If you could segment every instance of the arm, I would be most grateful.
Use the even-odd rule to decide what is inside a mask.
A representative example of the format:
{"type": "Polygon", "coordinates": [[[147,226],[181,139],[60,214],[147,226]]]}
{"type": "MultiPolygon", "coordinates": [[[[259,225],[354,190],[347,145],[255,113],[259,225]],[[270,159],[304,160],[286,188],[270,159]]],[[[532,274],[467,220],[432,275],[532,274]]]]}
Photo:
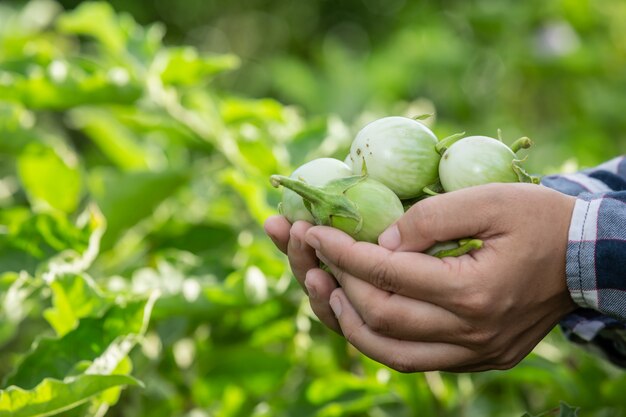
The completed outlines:
{"type": "Polygon", "coordinates": [[[580,308],[562,320],[561,325],[567,337],[575,342],[600,351],[607,359],[626,368],[626,158],[620,157],[592,169],[573,174],[549,176],[543,179],[543,184],[567,194],[577,196],[570,227],[567,254],[567,284],[572,298],[580,308]]]}

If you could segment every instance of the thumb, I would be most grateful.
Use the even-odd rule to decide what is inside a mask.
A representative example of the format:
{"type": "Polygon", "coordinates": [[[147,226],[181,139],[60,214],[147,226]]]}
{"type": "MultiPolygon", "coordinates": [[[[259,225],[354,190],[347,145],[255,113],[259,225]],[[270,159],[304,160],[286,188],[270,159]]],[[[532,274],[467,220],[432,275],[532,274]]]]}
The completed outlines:
{"type": "Polygon", "coordinates": [[[479,237],[495,227],[498,222],[494,221],[498,212],[499,202],[503,197],[504,191],[501,185],[494,184],[476,187],[442,194],[424,199],[415,204],[395,223],[385,230],[378,238],[379,245],[390,250],[413,251],[424,251],[436,243],[458,239],[479,237]]]}

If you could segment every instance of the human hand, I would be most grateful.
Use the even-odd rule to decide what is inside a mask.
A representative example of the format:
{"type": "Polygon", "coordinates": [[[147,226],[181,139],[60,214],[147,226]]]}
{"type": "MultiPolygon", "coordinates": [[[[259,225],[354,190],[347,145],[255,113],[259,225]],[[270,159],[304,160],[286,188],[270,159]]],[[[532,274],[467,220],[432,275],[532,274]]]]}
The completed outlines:
{"type": "Polygon", "coordinates": [[[305,245],[306,258],[295,250],[288,252],[295,275],[317,294],[314,310],[327,325],[334,327],[324,303],[328,300],[336,314],[341,330],[351,344],[368,356],[401,372],[444,370],[461,372],[511,368],[524,358],[563,316],[574,309],[565,281],[565,260],[569,226],[575,199],[541,186],[526,184],[490,184],[444,194],[423,200],[415,205],[393,226],[380,236],[378,245],[355,241],[345,233],[328,227],[294,224],[291,237],[303,238],[316,252],[305,245]],[[437,242],[467,237],[482,239],[485,245],[479,250],[457,258],[440,259],[420,253],[437,242]],[[330,275],[316,268],[315,255],[329,266],[341,287],[335,289],[328,285],[330,275]]]}
{"type": "Polygon", "coordinates": [[[315,250],[308,245],[305,240],[305,234],[313,226],[309,223],[304,221],[298,221],[291,225],[284,216],[276,215],[268,218],[264,225],[265,231],[275,244],[283,253],[287,254],[292,272],[307,294],[312,310],[323,323],[337,332],[342,333],[339,324],[329,304],[330,295],[338,286],[334,278],[319,267],[319,261],[315,254],[315,250]]]}

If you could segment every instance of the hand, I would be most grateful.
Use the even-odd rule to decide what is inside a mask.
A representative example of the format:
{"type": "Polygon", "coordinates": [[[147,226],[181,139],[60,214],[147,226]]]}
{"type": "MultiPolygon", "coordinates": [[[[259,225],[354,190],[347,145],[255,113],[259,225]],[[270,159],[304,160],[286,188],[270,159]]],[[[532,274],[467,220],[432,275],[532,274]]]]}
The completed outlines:
{"type": "MultiPolygon", "coordinates": [[[[575,199],[541,186],[526,184],[491,184],[444,194],[423,200],[412,207],[399,221],[380,236],[378,245],[355,241],[345,233],[328,227],[294,224],[289,242],[304,235],[309,246],[315,248],[317,257],[329,266],[341,287],[333,289],[329,282],[329,275],[316,268],[313,249],[287,250],[295,275],[318,297],[311,302],[320,318],[332,328],[333,323],[324,304],[330,291],[329,302],[348,341],[366,355],[399,371],[406,372],[435,370],[470,371],[511,368],[524,358],[563,316],[574,309],[565,281],[565,260],[569,226],[575,199]],[[483,248],[457,258],[440,259],[420,253],[437,242],[467,237],[479,238],[485,242],[483,248]]],[[[284,242],[287,225],[283,225],[279,242],[284,242]]]]}
{"type": "Polygon", "coordinates": [[[294,275],[309,297],[311,308],[319,319],[330,328],[341,333],[339,324],[329,304],[330,295],[338,286],[336,280],[325,271],[319,268],[319,261],[315,254],[315,250],[308,245],[305,240],[305,234],[313,225],[303,221],[298,221],[291,225],[285,217],[277,215],[268,218],[265,222],[265,231],[280,250],[287,255],[294,275]]]}

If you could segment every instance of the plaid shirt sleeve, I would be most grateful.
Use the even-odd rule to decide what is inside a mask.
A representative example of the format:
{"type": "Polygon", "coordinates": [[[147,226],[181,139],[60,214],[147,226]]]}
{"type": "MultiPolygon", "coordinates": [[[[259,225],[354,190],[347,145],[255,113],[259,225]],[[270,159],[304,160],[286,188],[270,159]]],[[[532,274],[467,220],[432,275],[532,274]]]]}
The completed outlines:
{"type": "Polygon", "coordinates": [[[595,350],[617,365],[626,367],[626,157],[622,156],[592,169],[573,174],[547,176],[542,179],[542,184],[577,198],[570,226],[566,262],[566,275],[567,283],[572,299],[581,307],[562,320],[561,325],[566,336],[571,340],[595,350]]]}

